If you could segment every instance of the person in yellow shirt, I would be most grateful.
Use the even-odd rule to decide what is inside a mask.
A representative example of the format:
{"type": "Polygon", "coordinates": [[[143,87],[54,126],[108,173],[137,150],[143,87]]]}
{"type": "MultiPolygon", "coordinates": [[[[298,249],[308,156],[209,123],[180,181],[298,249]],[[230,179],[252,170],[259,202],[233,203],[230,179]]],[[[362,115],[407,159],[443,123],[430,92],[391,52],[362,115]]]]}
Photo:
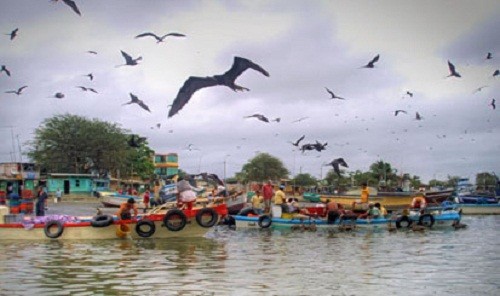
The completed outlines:
{"type": "Polygon", "coordinates": [[[369,198],[369,190],[367,186],[367,183],[362,183],[362,186],[360,198],[361,199],[360,202],[353,202],[352,205],[353,210],[355,210],[357,204],[359,204],[363,207],[362,208],[366,210],[368,208],[369,198]]]}
{"type": "Polygon", "coordinates": [[[263,196],[261,195],[259,190],[256,190],[254,195],[252,196],[251,201],[252,207],[255,213],[261,214],[263,211],[262,206],[264,199],[263,201],[263,196]]]}
{"type": "Polygon", "coordinates": [[[277,205],[281,205],[285,202],[286,196],[283,190],[285,187],[284,185],[280,185],[279,190],[276,191],[274,197],[274,204],[277,205]]]}

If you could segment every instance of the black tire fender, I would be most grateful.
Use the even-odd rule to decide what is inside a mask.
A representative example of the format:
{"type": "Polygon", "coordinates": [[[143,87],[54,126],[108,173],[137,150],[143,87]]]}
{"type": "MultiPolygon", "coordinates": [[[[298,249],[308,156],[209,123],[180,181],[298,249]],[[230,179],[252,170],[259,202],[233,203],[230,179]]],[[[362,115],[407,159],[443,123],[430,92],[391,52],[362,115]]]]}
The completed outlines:
{"type": "Polygon", "coordinates": [[[406,228],[410,228],[413,222],[408,216],[402,216],[398,218],[397,219],[395,223],[398,229],[404,227],[406,228]],[[402,223],[406,223],[406,226],[402,225],[402,223]]]}
{"type": "Polygon", "coordinates": [[[429,214],[424,214],[419,217],[418,225],[428,226],[426,227],[431,228],[432,228],[433,224],[434,226],[435,219],[433,215],[429,214]]]}
{"type": "Polygon", "coordinates": [[[46,221],[44,228],[44,232],[47,237],[52,239],[59,238],[62,234],[64,230],[63,222],[55,220],[51,220],[47,222],[46,221]],[[52,232],[52,228],[55,226],[57,226],[57,230],[54,232],[52,232]]]}
{"type": "Polygon", "coordinates": [[[91,225],[93,227],[105,227],[110,226],[113,222],[113,216],[109,215],[97,215],[93,217],[92,216],[91,225]]]}
{"type": "Polygon", "coordinates": [[[268,215],[263,215],[259,217],[258,222],[259,227],[265,229],[270,227],[272,223],[272,218],[268,215]]]}
{"type": "Polygon", "coordinates": [[[156,227],[153,221],[152,221],[148,219],[143,219],[139,221],[138,221],[135,228],[136,233],[141,237],[146,238],[150,237],[155,233],[156,227]],[[143,230],[143,228],[147,228],[147,230],[143,230]]]}
{"type": "Polygon", "coordinates": [[[183,229],[186,226],[187,222],[187,218],[186,216],[181,210],[177,209],[173,209],[168,212],[165,216],[163,220],[163,223],[166,228],[171,231],[179,231],[183,229]],[[172,223],[171,220],[176,218],[180,219],[180,223],[172,223]]]}
{"type": "Polygon", "coordinates": [[[218,221],[218,215],[216,211],[212,208],[202,208],[197,212],[196,216],[196,220],[199,225],[203,227],[208,228],[213,227],[218,221]],[[211,219],[208,221],[204,221],[203,218],[207,214],[211,216],[211,219]]]}

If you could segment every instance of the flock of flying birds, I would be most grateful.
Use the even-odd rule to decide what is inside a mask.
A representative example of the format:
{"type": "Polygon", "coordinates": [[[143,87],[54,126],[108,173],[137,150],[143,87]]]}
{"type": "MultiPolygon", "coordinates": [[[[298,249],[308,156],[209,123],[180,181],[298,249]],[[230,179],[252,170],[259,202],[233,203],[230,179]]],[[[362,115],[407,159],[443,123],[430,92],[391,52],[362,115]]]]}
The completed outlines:
{"type": "MultiPolygon", "coordinates": [[[[234,91],[249,91],[247,87],[240,86],[235,83],[236,79],[249,68],[258,72],[267,77],[271,76],[264,68],[248,59],[241,57],[235,57],[231,68],[222,74],[205,77],[198,77],[192,76],[187,79],[179,90],[174,100],[168,113],[168,118],[178,114],[181,109],[189,102],[194,93],[204,88],[215,86],[224,86],[228,87],[234,91]]],[[[298,147],[302,152],[314,150],[320,152],[326,149],[327,143],[322,143],[316,140],[315,143],[300,144],[305,138],[305,134],[294,142],[290,142],[293,146],[298,147]]],[[[158,43],[164,42],[167,37],[186,37],[186,35],[175,32],[160,35],[150,32],[146,32],[137,35],[135,38],[153,38],[158,43]]],[[[125,63],[115,67],[130,66],[137,66],[142,59],[141,55],[134,58],[126,52],[121,49],[121,54],[125,61],[125,63]]],[[[131,100],[122,105],[136,104],[146,111],[151,112],[148,106],[134,94],[129,93],[131,100]]],[[[325,165],[331,165],[336,173],[340,176],[340,166],[349,167],[343,158],[338,158],[325,165]]],[[[243,118],[255,118],[263,122],[268,123],[273,121],[279,123],[281,118],[275,118],[271,120],[263,114],[253,114],[243,118]]],[[[131,147],[138,147],[147,138],[132,135],[128,142],[131,147]]],[[[452,62],[448,61],[449,77],[461,78],[462,77],[452,62]]],[[[380,59],[380,55],[378,54],[366,64],[359,68],[375,69],[375,65],[380,59]]],[[[81,13],[75,2],[71,0],[62,0],[62,2],[68,6],[77,14],[81,16],[81,13]]],[[[346,100],[346,98],[336,95],[330,88],[326,87],[325,88],[330,100],[346,100]]],[[[10,94],[21,95],[28,86],[24,85],[14,90],[9,90],[4,92],[10,94]]],[[[7,34],[11,41],[15,39],[19,31],[19,27],[7,34]]],[[[6,65],[1,65],[0,74],[3,72],[6,76],[11,76],[11,72],[6,65]]],[[[75,86],[83,91],[88,91],[98,94],[98,92],[93,88],[85,86],[75,86]]],[[[61,92],[57,92],[51,97],[62,99],[66,96],[61,92]]],[[[406,110],[399,109],[394,111],[394,116],[401,114],[407,114],[406,110]]],[[[407,90],[403,97],[413,98],[413,92],[407,90]]],[[[496,109],[495,99],[491,99],[490,105],[492,109],[496,109]]],[[[424,118],[416,111],[415,116],[416,121],[424,118]]],[[[85,75],[92,82],[95,76],[91,73],[85,75]]],[[[493,53],[487,53],[486,60],[493,59],[493,53]]],[[[495,70],[492,76],[496,77],[500,75],[500,70],[495,70]]],[[[476,93],[489,86],[484,85],[475,90],[476,93]]],[[[299,122],[309,117],[302,117],[292,122],[299,122]]],[[[88,53],[96,55],[98,52],[89,50],[88,53]]],[[[194,149],[190,143],[189,151],[194,149]]],[[[161,124],[157,123],[157,128],[160,128],[161,124]]],[[[59,0],[51,0],[55,3],[59,0]]]]}

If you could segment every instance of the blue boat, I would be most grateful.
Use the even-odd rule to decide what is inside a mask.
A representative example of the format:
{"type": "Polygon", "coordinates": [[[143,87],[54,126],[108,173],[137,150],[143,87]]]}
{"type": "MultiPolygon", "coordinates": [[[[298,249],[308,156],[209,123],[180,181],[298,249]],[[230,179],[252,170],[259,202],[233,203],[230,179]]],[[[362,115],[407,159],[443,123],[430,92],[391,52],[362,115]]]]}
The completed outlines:
{"type": "Polygon", "coordinates": [[[452,228],[460,225],[461,213],[459,209],[453,206],[445,207],[428,207],[423,214],[418,210],[411,210],[404,215],[394,215],[390,217],[382,217],[371,219],[361,219],[354,216],[345,217],[337,220],[332,223],[328,223],[327,219],[299,216],[301,217],[289,218],[273,217],[269,215],[251,216],[233,215],[232,219],[235,225],[236,229],[255,229],[270,228],[277,229],[281,228],[318,230],[323,229],[354,229],[358,228],[371,229],[387,229],[391,230],[402,229],[419,229],[452,228]]]}

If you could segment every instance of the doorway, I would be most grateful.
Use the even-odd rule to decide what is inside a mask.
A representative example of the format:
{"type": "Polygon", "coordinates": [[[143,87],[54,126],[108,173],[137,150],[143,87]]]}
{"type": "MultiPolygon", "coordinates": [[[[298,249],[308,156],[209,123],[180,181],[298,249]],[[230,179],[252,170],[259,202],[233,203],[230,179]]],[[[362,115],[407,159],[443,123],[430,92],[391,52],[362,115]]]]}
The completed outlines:
{"type": "Polygon", "coordinates": [[[70,181],[68,180],[64,180],[64,194],[70,194],[70,181]]]}

